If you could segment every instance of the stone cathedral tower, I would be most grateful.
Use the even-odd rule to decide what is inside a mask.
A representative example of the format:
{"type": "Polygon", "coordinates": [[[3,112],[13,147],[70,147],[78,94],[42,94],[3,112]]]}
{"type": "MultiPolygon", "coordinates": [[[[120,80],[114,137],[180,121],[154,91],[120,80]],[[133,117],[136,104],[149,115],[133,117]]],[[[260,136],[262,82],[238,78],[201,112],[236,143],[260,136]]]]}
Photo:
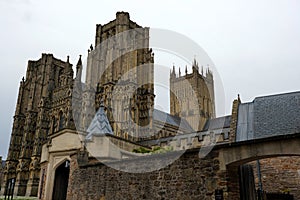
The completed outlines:
{"type": "MultiPolygon", "coordinates": [[[[89,51],[87,62],[86,85],[88,89],[86,93],[93,92],[94,94],[88,94],[82,95],[87,99],[83,99],[83,114],[92,113],[92,109],[99,108],[100,101],[103,101],[111,125],[115,135],[129,140],[137,141],[146,134],[150,133],[152,129],[152,117],[154,101],[154,69],[153,65],[154,61],[154,55],[149,47],[149,28],[144,28],[130,20],[129,14],[125,12],[117,12],[116,19],[104,25],[97,24],[96,29],[95,48],[91,47],[89,51]],[[96,106],[92,106],[94,99],[96,93],[96,106]]],[[[93,116],[83,116],[83,128],[86,130],[93,116]]]]}
{"type": "Polygon", "coordinates": [[[21,196],[41,196],[46,195],[46,199],[51,198],[51,194],[57,194],[55,180],[56,167],[61,165],[61,161],[68,163],[69,156],[82,147],[83,143],[79,140],[78,133],[85,135],[97,110],[101,106],[107,116],[115,138],[126,139],[130,142],[134,141],[138,144],[144,142],[151,146],[151,140],[163,138],[192,132],[193,130],[201,130],[206,120],[215,116],[213,76],[211,72],[207,71],[205,76],[199,73],[198,64],[194,61],[193,68],[193,73],[177,76],[174,69],[170,76],[171,95],[171,115],[154,109],[154,55],[149,46],[149,29],[141,26],[130,20],[129,14],[125,12],[118,12],[114,20],[104,25],[96,25],[95,46],[91,45],[88,53],[86,75],[86,81],[83,85],[80,80],[83,65],[81,55],[76,66],[76,75],[78,79],[73,77],[74,73],[68,57],[66,61],[58,60],[51,54],[43,54],[39,60],[28,62],[26,77],[21,80],[6,164],[4,171],[3,192],[8,185],[7,180],[15,181],[14,195],[21,196]],[[196,93],[197,99],[196,103],[187,98],[188,92],[184,80],[188,81],[196,93]],[[196,121],[200,116],[200,125],[196,126],[196,121]],[[45,181],[49,185],[42,185],[45,181]]]}
{"type": "Polygon", "coordinates": [[[52,54],[42,54],[42,58],[36,61],[29,61],[27,69],[26,77],[21,80],[19,88],[19,93],[15,112],[13,125],[7,160],[4,172],[4,186],[8,179],[15,178],[15,187],[14,194],[20,196],[37,196],[39,182],[41,147],[47,141],[49,136],[55,134],[64,129],[75,129],[72,119],[71,110],[71,105],[73,81],[73,73],[72,66],[69,62],[69,57],[66,62],[54,58],[52,54]]]}
{"type": "Polygon", "coordinates": [[[199,131],[202,130],[205,124],[208,119],[215,118],[215,107],[214,86],[213,73],[207,68],[206,73],[204,76],[203,69],[201,71],[201,75],[199,72],[199,68],[198,64],[195,59],[192,65],[192,73],[190,74],[187,73],[187,69],[185,69],[185,75],[181,75],[180,68],[177,76],[174,66],[170,74],[170,114],[186,119],[195,131],[199,131]],[[192,89],[196,98],[191,98],[192,89]]]}

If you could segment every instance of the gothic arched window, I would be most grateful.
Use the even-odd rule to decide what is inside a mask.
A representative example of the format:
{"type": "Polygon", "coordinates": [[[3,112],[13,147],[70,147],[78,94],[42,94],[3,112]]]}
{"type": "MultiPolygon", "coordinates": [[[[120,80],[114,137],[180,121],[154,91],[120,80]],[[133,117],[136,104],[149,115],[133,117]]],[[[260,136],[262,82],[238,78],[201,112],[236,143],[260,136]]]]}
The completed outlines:
{"type": "Polygon", "coordinates": [[[59,70],[58,79],[58,85],[61,86],[63,85],[63,69],[61,69],[59,70]]]}
{"type": "Polygon", "coordinates": [[[64,116],[62,111],[60,111],[59,116],[59,130],[63,129],[64,125],[64,116]]]}
{"type": "Polygon", "coordinates": [[[52,118],[52,128],[51,132],[54,133],[56,128],[56,120],[54,116],[52,118]]]}

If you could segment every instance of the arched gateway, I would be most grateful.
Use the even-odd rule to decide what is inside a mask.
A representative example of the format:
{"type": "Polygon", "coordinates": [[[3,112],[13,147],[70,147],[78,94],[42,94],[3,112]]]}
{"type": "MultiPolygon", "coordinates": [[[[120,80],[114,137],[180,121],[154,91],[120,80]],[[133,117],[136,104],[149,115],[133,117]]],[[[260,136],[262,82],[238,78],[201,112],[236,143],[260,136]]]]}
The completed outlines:
{"type": "Polygon", "coordinates": [[[70,168],[69,162],[68,160],[59,166],[58,166],[55,172],[55,178],[54,182],[52,199],[55,200],[65,200],[67,195],[67,191],[69,178],[70,168]]]}

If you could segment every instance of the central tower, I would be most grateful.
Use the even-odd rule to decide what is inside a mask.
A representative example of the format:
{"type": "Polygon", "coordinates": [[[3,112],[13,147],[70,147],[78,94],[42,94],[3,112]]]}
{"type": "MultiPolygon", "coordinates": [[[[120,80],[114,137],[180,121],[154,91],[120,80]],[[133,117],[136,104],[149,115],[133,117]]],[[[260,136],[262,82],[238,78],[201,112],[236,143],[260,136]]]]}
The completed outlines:
{"type": "Polygon", "coordinates": [[[170,74],[170,114],[186,119],[195,131],[201,131],[208,119],[215,118],[215,108],[214,85],[214,81],[212,72],[208,68],[204,76],[203,68],[202,66],[201,75],[199,72],[199,68],[198,64],[195,59],[192,65],[192,73],[188,74],[186,67],[185,71],[185,75],[181,75],[180,68],[178,76],[175,71],[175,67],[173,65],[173,69],[170,74]],[[196,98],[192,98],[194,94],[196,98]]]}
{"type": "MultiPolygon", "coordinates": [[[[149,47],[149,28],[145,28],[130,20],[130,15],[126,12],[117,12],[116,19],[104,25],[96,24],[95,48],[91,45],[88,56],[87,64],[86,85],[95,88],[95,107],[91,106],[85,105],[83,113],[90,113],[87,109],[98,109],[101,101],[104,104],[108,118],[113,129],[115,135],[135,141],[141,136],[149,133],[152,129],[152,117],[154,101],[154,69],[153,65],[154,61],[154,55],[149,47]]],[[[84,129],[88,127],[92,116],[84,116],[84,129]]],[[[88,101],[92,102],[93,99],[83,99],[83,102],[88,101]]]]}

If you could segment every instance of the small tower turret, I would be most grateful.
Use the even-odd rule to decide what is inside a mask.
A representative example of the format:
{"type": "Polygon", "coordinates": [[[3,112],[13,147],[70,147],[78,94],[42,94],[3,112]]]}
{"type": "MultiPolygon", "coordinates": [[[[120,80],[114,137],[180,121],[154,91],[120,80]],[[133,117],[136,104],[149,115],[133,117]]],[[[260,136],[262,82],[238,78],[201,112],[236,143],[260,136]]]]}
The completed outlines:
{"type": "Polygon", "coordinates": [[[76,66],[76,76],[80,76],[80,80],[81,79],[82,69],[82,58],[81,60],[82,55],[79,55],[79,59],[76,66]]]}
{"type": "Polygon", "coordinates": [[[175,66],[173,64],[173,69],[171,70],[170,77],[171,79],[176,78],[175,66]]]}
{"type": "Polygon", "coordinates": [[[67,56],[66,67],[66,74],[71,75],[72,77],[70,78],[73,78],[73,72],[72,65],[69,61],[70,60],[70,56],[67,56]]]}
{"type": "Polygon", "coordinates": [[[193,73],[198,73],[199,70],[198,63],[196,60],[195,58],[192,65],[193,73]]]}

